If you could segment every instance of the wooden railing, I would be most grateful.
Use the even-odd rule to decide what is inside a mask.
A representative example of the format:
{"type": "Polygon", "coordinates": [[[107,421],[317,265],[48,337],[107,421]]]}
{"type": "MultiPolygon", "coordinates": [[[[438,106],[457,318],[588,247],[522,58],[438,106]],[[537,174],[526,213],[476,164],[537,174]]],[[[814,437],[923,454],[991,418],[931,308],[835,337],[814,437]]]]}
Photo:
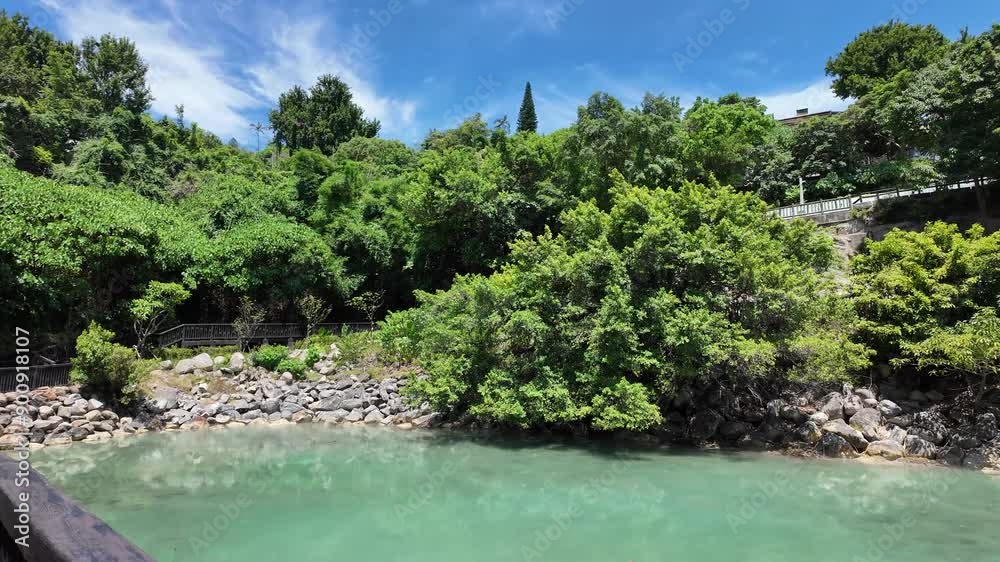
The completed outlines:
{"type": "MultiPolygon", "coordinates": [[[[161,348],[174,346],[187,347],[219,346],[237,344],[239,339],[232,324],[182,324],[155,335],[155,344],[161,348]]],[[[251,335],[247,338],[249,342],[255,343],[270,342],[286,342],[306,337],[305,325],[294,324],[262,323],[256,326],[251,335]]],[[[338,334],[344,330],[353,331],[367,331],[373,329],[373,324],[368,322],[340,323],[320,324],[318,329],[325,329],[338,334]]]]}
{"type": "Polygon", "coordinates": [[[152,558],[141,549],[117,533],[104,522],[84,509],[45,480],[43,476],[32,469],[24,470],[16,459],[0,454],[0,559],[21,562],[69,562],[90,561],[113,562],[153,562],[152,558]],[[14,541],[22,538],[28,530],[28,547],[21,546],[14,541]],[[28,519],[27,528],[21,527],[24,517],[28,519]],[[27,501],[21,501],[24,493],[29,494],[27,501]]]}
{"type": "Polygon", "coordinates": [[[850,210],[854,208],[867,207],[883,200],[947,191],[971,189],[977,185],[990,185],[991,180],[982,178],[965,180],[956,183],[906,189],[888,189],[817,201],[775,208],[770,211],[785,219],[816,216],[831,212],[850,210]]]}
{"type": "MultiPolygon", "coordinates": [[[[58,364],[36,365],[29,367],[28,387],[32,389],[45,386],[60,386],[69,384],[69,375],[71,368],[70,363],[58,364]]],[[[17,368],[0,368],[0,393],[12,392],[16,390],[17,384],[17,368]]]]}

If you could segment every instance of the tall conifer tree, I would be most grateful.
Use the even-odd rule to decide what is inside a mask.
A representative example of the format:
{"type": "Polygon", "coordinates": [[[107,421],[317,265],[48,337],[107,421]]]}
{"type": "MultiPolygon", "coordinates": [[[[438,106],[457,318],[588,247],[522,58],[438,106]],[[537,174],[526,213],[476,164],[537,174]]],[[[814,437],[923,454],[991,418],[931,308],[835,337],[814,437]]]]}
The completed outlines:
{"type": "Polygon", "coordinates": [[[537,128],[538,124],[535,109],[530,82],[527,82],[522,103],[520,107],[517,130],[519,132],[537,132],[537,128]]]}

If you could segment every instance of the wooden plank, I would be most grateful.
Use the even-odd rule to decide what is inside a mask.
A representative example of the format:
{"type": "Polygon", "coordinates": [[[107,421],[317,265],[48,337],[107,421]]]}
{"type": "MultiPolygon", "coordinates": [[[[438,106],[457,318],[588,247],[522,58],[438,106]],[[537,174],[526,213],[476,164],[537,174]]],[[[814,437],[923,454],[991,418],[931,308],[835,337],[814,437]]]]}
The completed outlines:
{"type": "Polygon", "coordinates": [[[8,538],[22,536],[15,531],[14,526],[19,524],[14,509],[20,505],[20,494],[28,490],[30,494],[29,508],[30,522],[29,548],[19,546],[20,555],[25,562],[153,562],[152,558],[139,548],[117,533],[104,522],[84,509],[46,481],[40,473],[29,468],[30,488],[16,486],[15,476],[19,469],[18,461],[5,455],[0,455],[0,521],[8,538]]]}

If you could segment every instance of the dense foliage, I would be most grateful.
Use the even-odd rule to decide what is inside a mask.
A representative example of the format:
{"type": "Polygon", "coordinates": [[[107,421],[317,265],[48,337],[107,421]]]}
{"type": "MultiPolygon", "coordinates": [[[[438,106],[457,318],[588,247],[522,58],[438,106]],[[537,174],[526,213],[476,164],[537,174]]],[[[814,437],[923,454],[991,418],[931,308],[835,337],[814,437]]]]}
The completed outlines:
{"type": "Polygon", "coordinates": [[[987,236],[979,225],[962,234],[955,225],[938,222],[930,224],[921,232],[892,231],[881,241],[869,243],[866,253],[855,258],[852,263],[854,290],[853,300],[862,319],[861,331],[884,355],[892,357],[933,335],[941,329],[954,327],[958,322],[968,320],[978,313],[1000,304],[1000,232],[987,236]]]}
{"type": "Polygon", "coordinates": [[[608,212],[586,202],[563,214],[560,233],[521,238],[512,245],[512,260],[493,276],[461,276],[447,292],[420,294],[421,307],[389,316],[382,332],[383,344],[394,353],[421,358],[431,377],[412,385],[411,392],[444,410],[466,411],[484,418],[523,426],[586,421],[601,429],[644,429],[660,421],[659,402],[681,384],[708,377],[767,377],[792,367],[804,367],[809,376],[820,370],[836,381],[867,365],[867,350],[848,341],[850,314],[829,301],[830,286],[821,274],[834,260],[830,240],[810,225],[784,222],[764,213],[764,202],[726,187],[686,183],[674,190],[632,187],[618,176],[608,212]],[[830,339],[851,353],[839,354],[811,343],[818,337],[830,339]]]}
{"type": "Polygon", "coordinates": [[[144,374],[133,350],[113,342],[114,333],[92,322],[76,341],[76,353],[72,363],[71,379],[74,384],[80,384],[105,397],[125,403],[132,401],[139,395],[139,388],[144,374]]]}

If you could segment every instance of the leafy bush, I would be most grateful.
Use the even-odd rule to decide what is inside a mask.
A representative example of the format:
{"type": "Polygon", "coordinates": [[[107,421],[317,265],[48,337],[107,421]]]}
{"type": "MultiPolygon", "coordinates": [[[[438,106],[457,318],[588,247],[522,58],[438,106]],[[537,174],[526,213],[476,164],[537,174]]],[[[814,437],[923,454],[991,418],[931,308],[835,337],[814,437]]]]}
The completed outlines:
{"type": "Polygon", "coordinates": [[[301,360],[290,358],[285,358],[279,362],[274,370],[275,372],[282,373],[289,372],[297,379],[303,378],[308,368],[307,364],[301,360]]]}
{"type": "Polygon", "coordinates": [[[228,361],[232,354],[240,350],[235,346],[217,346],[213,347],[200,347],[192,348],[176,347],[160,348],[155,351],[154,355],[159,360],[169,360],[175,363],[181,360],[190,358],[203,353],[207,354],[212,357],[222,356],[228,361]]]}
{"type": "Polygon", "coordinates": [[[89,326],[78,338],[76,344],[76,355],[72,360],[71,380],[75,384],[83,385],[104,396],[127,403],[138,397],[140,392],[139,388],[144,372],[136,360],[136,353],[127,347],[113,343],[113,333],[92,322],[89,326]]]}
{"type": "Polygon", "coordinates": [[[687,184],[675,191],[628,186],[619,176],[609,212],[587,202],[563,215],[560,234],[521,239],[512,245],[511,261],[493,276],[459,276],[450,291],[418,294],[420,307],[388,316],[380,335],[383,346],[397,357],[416,356],[430,377],[409,384],[407,395],[432,402],[435,408],[521,426],[533,426],[584,421],[600,429],[646,429],[662,420],[658,406],[677,386],[690,382],[721,377],[790,376],[789,367],[800,377],[842,378],[868,366],[868,350],[859,344],[837,353],[807,345],[807,334],[830,333],[853,325],[852,308],[831,306],[838,294],[823,272],[834,262],[831,239],[810,223],[785,222],[766,213],[764,202],[726,187],[687,184]],[[822,373],[808,373],[821,364],[822,373]]]}
{"type": "Polygon", "coordinates": [[[304,363],[309,367],[311,367],[320,360],[323,354],[323,349],[319,346],[312,346],[307,349],[304,359],[304,363]]]}
{"type": "Polygon", "coordinates": [[[971,385],[977,386],[976,401],[980,399],[990,384],[1000,382],[1000,321],[994,309],[984,309],[968,321],[960,322],[953,327],[936,329],[928,338],[920,342],[904,344],[904,356],[896,361],[901,364],[916,364],[919,368],[931,373],[939,375],[968,377],[971,385]]]}
{"type": "Polygon", "coordinates": [[[320,328],[314,333],[301,340],[298,340],[295,344],[296,348],[301,349],[307,349],[312,347],[316,347],[322,349],[328,349],[330,345],[336,341],[338,336],[333,335],[328,328],[320,328]]]}
{"type": "Polygon", "coordinates": [[[277,371],[279,365],[284,359],[288,358],[288,350],[286,346],[278,345],[269,345],[260,347],[254,354],[253,359],[254,364],[271,371],[277,371]]]}
{"type": "Polygon", "coordinates": [[[1000,232],[986,237],[983,227],[976,225],[963,235],[955,225],[936,222],[927,225],[922,232],[891,231],[882,241],[868,243],[867,252],[854,258],[851,264],[854,302],[861,320],[860,335],[866,342],[875,347],[887,358],[897,357],[903,348],[924,340],[940,329],[954,326],[957,322],[967,320],[983,308],[997,307],[1000,290],[1000,232]]]}

